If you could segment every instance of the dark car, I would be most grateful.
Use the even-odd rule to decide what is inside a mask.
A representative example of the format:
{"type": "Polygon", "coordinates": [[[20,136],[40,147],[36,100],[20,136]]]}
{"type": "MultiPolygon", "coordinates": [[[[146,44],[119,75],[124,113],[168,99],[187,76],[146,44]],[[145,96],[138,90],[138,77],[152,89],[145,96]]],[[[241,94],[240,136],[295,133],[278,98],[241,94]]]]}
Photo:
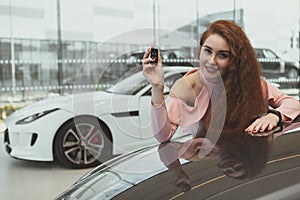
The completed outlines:
{"type": "Polygon", "coordinates": [[[206,138],[193,138],[189,135],[184,136],[162,144],[141,149],[115,158],[97,167],[82,177],[67,190],[55,199],[59,200],[74,199],[129,199],[133,200],[160,199],[243,199],[300,199],[300,150],[299,146],[300,130],[300,121],[283,128],[279,127],[272,132],[261,134],[261,137],[253,137],[244,133],[232,133],[222,134],[215,145],[206,138]]]}
{"type": "Polygon", "coordinates": [[[255,53],[256,51],[257,58],[262,67],[263,72],[266,77],[275,78],[281,77],[292,78],[297,78],[299,74],[299,62],[295,61],[287,61],[279,57],[275,52],[270,49],[264,48],[255,48],[255,53]]]}

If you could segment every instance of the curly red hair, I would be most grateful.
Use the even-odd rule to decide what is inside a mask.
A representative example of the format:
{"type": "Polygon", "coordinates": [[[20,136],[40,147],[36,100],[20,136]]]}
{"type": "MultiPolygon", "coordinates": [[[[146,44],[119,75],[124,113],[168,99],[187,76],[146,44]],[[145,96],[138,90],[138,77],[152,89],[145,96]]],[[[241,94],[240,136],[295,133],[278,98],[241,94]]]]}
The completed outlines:
{"type": "Polygon", "coordinates": [[[200,49],[208,37],[213,34],[217,34],[226,40],[229,46],[230,56],[230,61],[228,66],[222,76],[226,92],[227,104],[227,109],[224,129],[234,129],[243,130],[250,124],[254,117],[266,111],[267,109],[267,103],[264,97],[262,89],[261,76],[262,74],[260,65],[257,60],[255,52],[250,42],[242,28],[230,20],[218,20],[209,25],[208,29],[202,34],[200,41],[200,49]]]}

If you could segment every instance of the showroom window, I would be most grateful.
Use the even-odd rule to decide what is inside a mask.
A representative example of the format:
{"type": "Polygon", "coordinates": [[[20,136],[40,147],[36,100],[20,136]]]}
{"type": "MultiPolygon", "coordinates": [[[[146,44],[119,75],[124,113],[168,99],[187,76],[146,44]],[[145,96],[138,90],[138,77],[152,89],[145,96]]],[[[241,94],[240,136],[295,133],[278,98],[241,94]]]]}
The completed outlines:
{"type": "Polygon", "coordinates": [[[255,48],[262,49],[268,59],[270,51],[276,59],[260,60],[265,77],[292,96],[299,98],[299,29],[300,19],[299,14],[300,0],[293,0],[288,2],[260,1],[256,4],[248,0],[230,0],[222,1],[222,5],[216,0],[210,2],[198,0],[172,3],[168,0],[156,0],[143,2],[136,0],[131,0],[126,2],[115,0],[110,2],[77,0],[76,2],[58,0],[49,2],[37,3],[33,0],[0,2],[0,22],[4,25],[0,34],[0,96],[3,100],[14,97],[21,100],[32,99],[33,94],[37,99],[46,97],[49,92],[63,95],[71,93],[76,77],[83,77],[82,84],[105,89],[116,83],[128,71],[133,67],[140,66],[143,53],[151,44],[155,44],[168,53],[163,55],[165,65],[198,66],[198,41],[202,33],[211,22],[217,19],[226,19],[233,20],[244,29],[255,48]],[[95,86],[101,83],[101,87],[95,86]]]}

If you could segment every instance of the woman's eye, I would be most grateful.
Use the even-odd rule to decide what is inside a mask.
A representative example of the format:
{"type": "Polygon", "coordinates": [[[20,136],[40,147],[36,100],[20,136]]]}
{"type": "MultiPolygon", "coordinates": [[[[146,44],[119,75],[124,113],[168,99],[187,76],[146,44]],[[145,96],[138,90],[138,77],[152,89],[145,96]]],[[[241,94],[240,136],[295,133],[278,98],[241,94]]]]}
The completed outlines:
{"type": "Polygon", "coordinates": [[[235,171],[241,171],[245,169],[245,166],[243,165],[238,165],[234,167],[235,171]]]}
{"type": "Polygon", "coordinates": [[[205,53],[210,54],[213,52],[209,49],[205,48],[204,51],[205,53]]]}
{"type": "Polygon", "coordinates": [[[228,54],[226,53],[220,53],[218,54],[219,58],[224,59],[228,58],[228,54]]]}
{"type": "Polygon", "coordinates": [[[234,171],[232,169],[228,169],[224,171],[225,174],[230,175],[234,173],[234,171]]]}

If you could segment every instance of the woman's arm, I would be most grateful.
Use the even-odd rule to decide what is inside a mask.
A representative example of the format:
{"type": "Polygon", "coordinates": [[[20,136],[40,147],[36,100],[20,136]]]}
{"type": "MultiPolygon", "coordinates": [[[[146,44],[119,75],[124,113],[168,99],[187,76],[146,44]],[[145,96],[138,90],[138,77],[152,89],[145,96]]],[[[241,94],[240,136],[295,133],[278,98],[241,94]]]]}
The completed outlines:
{"type": "MultiPolygon", "coordinates": [[[[156,139],[161,143],[167,141],[171,138],[175,131],[178,125],[172,125],[168,118],[168,114],[164,100],[164,96],[163,92],[164,88],[164,73],[162,67],[162,60],[159,52],[158,56],[158,60],[157,64],[153,64],[149,63],[154,60],[148,57],[152,49],[148,49],[145,53],[143,59],[143,74],[151,85],[152,86],[151,107],[150,111],[151,119],[151,125],[153,133],[156,139]]],[[[155,48],[152,45],[151,48],[155,48]]]]}
{"type": "MultiPolygon", "coordinates": [[[[169,96],[167,100],[158,105],[153,105],[154,103],[152,101],[151,116],[151,122],[154,135],[159,142],[164,142],[169,140],[174,134],[180,124],[189,120],[186,118],[193,118],[192,113],[189,111],[194,104],[196,97],[202,88],[194,86],[197,84],[199,85],[195,80],[199,80],[197,70],[191,70],[183,77],[177,80],[171,88],[169,96]]],[[[202,113],[200,110],[194,112],[202,113]]]]}
{"type": "Polygon", "coordinates": [[[154,137],[161,143],[165,142],[170,140],[170,139],[174,134],[177,129],[179,122],[177,123],[171,123],[168,116],[168,113],[165,102],[163,100],[162,104],[161,104],[157,106],[153,106],[153,103],[152,103],[150,111],[151,121],[151,125],[154,137]]]}
{"type": "Polygon", "coordinates": [[[294,98],[290,96],[289,96],[276,87],[274,85],[270,84],[266,81],[267,88],[268,94],[268,102],[270,106],[281,113],[283,122],[292,122],[296,117],[300,115],[300,102],[294,98]]]}
{"type": "Polygon", "coordinates": [[[292,97],[287,95],[273,85],[268,83],[266,80],[261,80],[263,81],[262,85],[265,86],[265,91],[267,95],[268,101],[269,106],[275,109],[275,112],[269,112],[254,121],[250,126],[245,129],[246,132],[251,133],[256,133],[263,132],[266,130],[271,130],[278,125],[279,122],[283,122],[288,123],[292,122],[296,117],[300,115],[300,102],[292,97]]]}

